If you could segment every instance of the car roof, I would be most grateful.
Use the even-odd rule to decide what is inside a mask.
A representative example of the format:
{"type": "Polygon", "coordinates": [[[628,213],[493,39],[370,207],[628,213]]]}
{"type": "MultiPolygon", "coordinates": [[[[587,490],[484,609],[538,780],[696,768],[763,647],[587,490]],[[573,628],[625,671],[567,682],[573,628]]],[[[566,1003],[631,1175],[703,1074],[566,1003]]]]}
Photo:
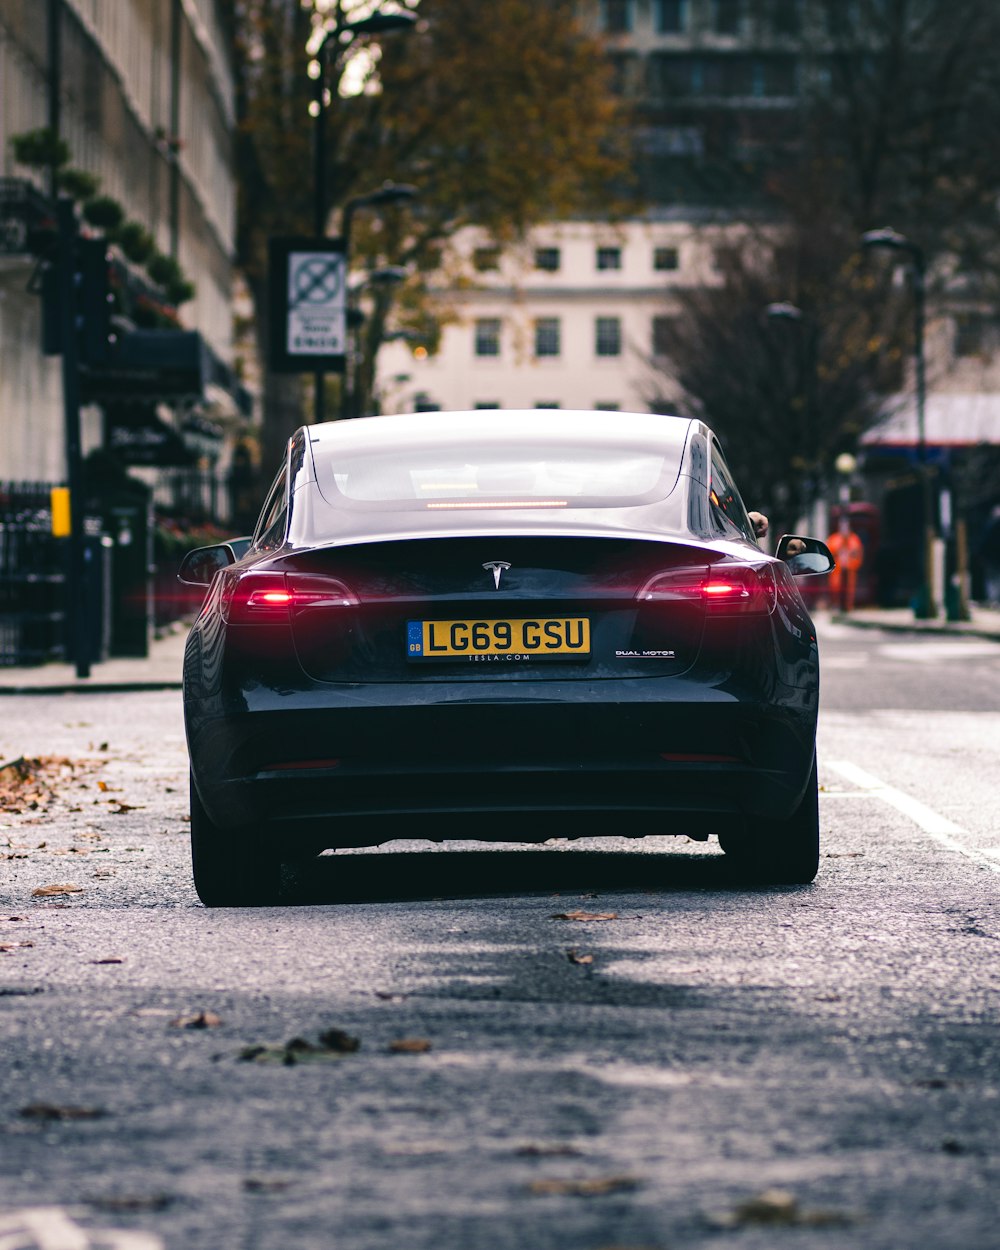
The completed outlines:
{"type": "Polygon", "coordinates": [[[688,418],[656,414],[601,410],[535,409],[479,409],[475,410],[420,412],[369,417],[319,423],[306,427],[306,433],[315,450],[337,447],[357,448],[390,442],[395,445],[417,442],[474,438],[514,440],[526,436],[573,443],[590,442],[597,446],[630,443],[674,449],[679,457],[694,422],[688,418]]]}
{"type": "Polygon", "coordinates": [[[491,409],[408,413],[326,422],[300,428],[292,441],[307,440],[311,453],[297,475],[297,485],[313,484],[318,489],[298,491],[287,540],[293,545],[336,545],[402,538],[487,534],[502,528],[506,533],[579,534],[638,537],[692,537],[691,495],[702,496],[707,479],[698,468],[705,458],[691,460],[692,444],[704,446],[711,431],[697,419],[667,415],[609,410],[491,409]],[[387,511],[336,507],[328,500],[316,475],[342,455],[407,453],[436,445],[448,450],[456,447],[545,445],[551,450],[565,444],[567,453],[607,448],[609,453],[658,452],[679,473],[673,489],[660,499],[637,506],[596,506],[575,508],[571,514],[541,516],[537,509],[509,509],[501,518],[492,510],[429,513],[421,507],[395,507],[387,511]]]}

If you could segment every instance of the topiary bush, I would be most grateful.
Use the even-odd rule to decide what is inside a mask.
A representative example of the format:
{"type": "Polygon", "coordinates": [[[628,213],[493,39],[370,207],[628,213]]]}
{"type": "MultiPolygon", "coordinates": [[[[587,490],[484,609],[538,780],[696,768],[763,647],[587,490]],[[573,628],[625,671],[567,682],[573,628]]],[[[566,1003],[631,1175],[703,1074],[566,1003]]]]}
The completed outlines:
{"type": "Polygon", "coordinates": [[[74,167],[58,170],[56,181],[59,189],[78,201],[89,201],[95,196],[100,185],[100,178],[85,170],[74,167]]]}
{"type": "Polygon", "coordinates": [[[173,305],[178,306],[193,299],[196,293],[196,287],[194,283],[182,277],[168,282],[164,288],[167,297],[173,305]]]}
{"type": "Polygon", "coordinates": [[[40,128],[35,130],[11,136],[15,159],[19,163],[33,167],[42,168],[52,165],[58,168],[69,161],[69,146],[49,128],[40,128]]]}
{"type": "Polygon", "coordinates": [[[180,266],[175,258],[157,252],[147,264],[147,271],[154,282],[161,286],[166,287],[169,283],[182,280],[183,276],[180,266]]]}
{"type": "Polygon", "coordinates": [[[155,251],[155,241],[151,233],[138,221],[129,220],[109,232],[109,238],[119,246],[127,258],[137,264],[145,264],[155,251]]]}
{"type": "Polygon", "coordinates": [[[83,207],[83,216],[88,223],[98,228],[106,230],[113,230],[120,226],[125,220],[125,210],[119,202],[108,196],[98,196],[86,202],[83,207]]]}

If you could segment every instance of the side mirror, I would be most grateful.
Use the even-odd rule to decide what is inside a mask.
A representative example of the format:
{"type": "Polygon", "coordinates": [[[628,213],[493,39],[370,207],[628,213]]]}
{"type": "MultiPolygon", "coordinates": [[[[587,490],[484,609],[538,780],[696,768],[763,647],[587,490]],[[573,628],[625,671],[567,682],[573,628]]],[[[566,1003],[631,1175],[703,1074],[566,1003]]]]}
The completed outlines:
{"type": "Polygon", "coordinates": [[[185,554],[178,569],[178,580],[189,585],[209,586],[218,571],[236,562],[237,556],[231,544],[219,544],[195,549],[185,554]]]}
{"type": "Polygon", "coordinates": [[[248,551],[252,543],[252,536],[243,536],[229,539],[225,545],[230,548],[236,561],[240,560],[248,551]]]}
{"type": "Polygon", "coordinates": [[[783,561],[793,575],[814,574],[824,574],[833,570],[836,562],[828,546],[822,540],[799,535],[784,535],[779,540],[775,554],[776,558],[783,561]]]}

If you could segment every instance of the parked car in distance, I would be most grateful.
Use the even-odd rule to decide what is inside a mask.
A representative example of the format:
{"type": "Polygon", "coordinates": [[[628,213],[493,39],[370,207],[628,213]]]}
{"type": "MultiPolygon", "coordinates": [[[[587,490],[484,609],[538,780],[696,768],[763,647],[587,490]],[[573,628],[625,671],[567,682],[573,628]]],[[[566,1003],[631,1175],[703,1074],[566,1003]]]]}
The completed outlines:
{"type": "Polygon", "coordinates": [[[557,410],[495,411],[387,415],[301,427],[291,438],[251,540],[189,552],[179,576],[208,590],[185,650],[183,699],[191,769],[191,837],[195,886],[206,905],[253,905],[276,900],[282,861],[400,838],[540,842],[554,837],[680,835],[717,839],[740,873],[756,881],[805,884],[817,872],[819,848],[815,743],[819,685],[817,637],[795,579],[831,570],[834,560],[821,540],[799,535],[782,536],[773,556],[761,549],[715,434],[700,421],[660,415],[557,410]]]}

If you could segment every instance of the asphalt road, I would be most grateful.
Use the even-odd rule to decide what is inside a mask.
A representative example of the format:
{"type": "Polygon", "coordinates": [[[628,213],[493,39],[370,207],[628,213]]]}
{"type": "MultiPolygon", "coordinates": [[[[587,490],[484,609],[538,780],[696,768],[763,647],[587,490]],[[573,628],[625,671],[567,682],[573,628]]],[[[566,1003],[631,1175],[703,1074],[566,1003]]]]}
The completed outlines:
{"type": "Polygon", "coordinates": [[[996,1250],[1000,1068],[997,955],[1000,938],[1000,644],[885,635],[824,624],[820,774],[825,857],[813,887],[745,891],[728,881],[717,848],[675,839],[610,839],[529,849],[399,844],[298,865],[287,882],[287,906],[255,912],[203,910],[188,880],[186,761],[177,694],[23,696],[0,699],[0,758],[59,757],[0,816],[0,1250],[292,1250],[567,1250],[818,1247],[828,1250],[996,1250]]]}

